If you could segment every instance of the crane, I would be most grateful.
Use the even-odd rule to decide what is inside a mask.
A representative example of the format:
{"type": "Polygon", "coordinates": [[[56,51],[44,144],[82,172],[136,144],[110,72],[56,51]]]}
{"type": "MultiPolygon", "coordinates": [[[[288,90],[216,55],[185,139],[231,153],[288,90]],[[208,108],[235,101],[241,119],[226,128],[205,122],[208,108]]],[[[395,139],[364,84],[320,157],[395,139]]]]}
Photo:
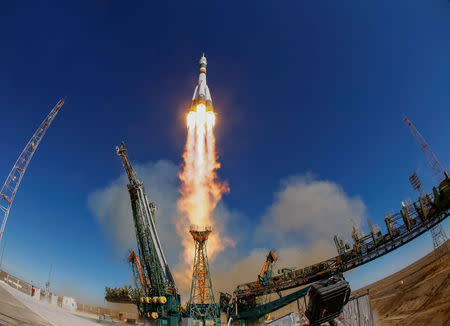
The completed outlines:
{"type": "Polygon", "coordinates": [[[450,180],[449,172],[445,169],[443,167],[430,147],[423,137],[408,118],[405,115],[404,120],[418,144],[422,149],[432,169],[434,174],[439,182],[442,181],[442,176],[450,180]]]}
{"type": "Polygon", "coordinates": [[[138,177],[129,160],[124,142],[116,148],[117,155],[121,157],[123,165],[126,171],[129,180],[128,189],[130,197],[133,218],[136,234],[138,254],[130,254],[129,259],[132,263],[134,255],[138,269],[134,276],[141,278],[142,287],[137,293],[146,297],[135,298],[134,302],[137,304],[138,309],[142,315],[154,321],[159,325],[179,325],[181,315],[180,302],[180,296],[177,291],[173,277],[170,270],[159,239],[155,223],[155,219],[156,205],[148,200],[143,183],[138,177]]]}
{"type": "MultiPolygon", "coordinates": [[[[422,149],[432,169],[435,176],[440,184],[440,188],[447,186],[444,184],[450,182],[450,177],[448,172],[441,164],[432,150],[423,137],[408,118],[405,115],[404,119],[412,134],[415,138],[418,144],[422,149]],[[444,177],[444,181],[442,181],[442,177],[444,177]]],[[[443,228],[440,222],[430,229],[433,241],[433,246],[438,256],[441,254],[437,249],[447,241],[447,237],[443,228]]],[[[418,190],[420,194],[423,202],[425,198],[422,190],[420,181],[416,173],[415,173],[410,177],[410,181],[414,189],[418,190]]],[[[422,201],[420,205],[424,206],[422,201]]],[[[445,247],[443,251],[448,250],[445,247]]],[[[446,198],[449,200],[450,196],[446,198]]]]}
{"type": "Polygon", "coordinates": [[[0,212],[4,215],[0,229],[0,244],[2,239],[9,214],[12,205],[19,186],[31,159],[46,132],[51,124],[64,103],[65,99],[61,99],[53,108],[48,115],[35,132],[19,156],[12,168],[0,192],[0,212]]]}
{"type": "Polygon", "coordinates": [[[265,285],[269,283],[273,275],[273,271],[272,270],[273,264],[277,259],[277,258],[273,252],[274,251],[270,251],[266,257],[265,263],[264,264],[258,276],[258,278],[257,283],[264,286],[265,285]]]}
{"type": "Polygon", "coordinates": [[[137,273],[138,273],[142,284],[146,290],[146,293],[149,294],[151,289],[150,286],[150,284],[147,277],[145,275],[143,271],[142,267],[138,258],[134,251],[131,251],[131,252],[128,259],[130,263],[135,264],[135,265],[137,268],[137,273]]]}

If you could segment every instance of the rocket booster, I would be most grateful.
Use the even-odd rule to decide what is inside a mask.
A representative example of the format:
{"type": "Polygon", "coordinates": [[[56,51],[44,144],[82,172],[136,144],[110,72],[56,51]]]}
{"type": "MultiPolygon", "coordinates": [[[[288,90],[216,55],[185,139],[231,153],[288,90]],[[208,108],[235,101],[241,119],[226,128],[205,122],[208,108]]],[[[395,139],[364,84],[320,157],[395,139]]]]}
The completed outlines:
{"type": "Polygon", "coordinates": [[[199,66],[200,68],[198,84],[196,85],[192,99],[191,111],[196,111],[197,105],[202,104],[206,106],[206,111],[213,111],[213,108],[211,96],[208,86],[206,82],[206,73],[207,61],[205,55],[203,54],[199,62],[199,66]]]}

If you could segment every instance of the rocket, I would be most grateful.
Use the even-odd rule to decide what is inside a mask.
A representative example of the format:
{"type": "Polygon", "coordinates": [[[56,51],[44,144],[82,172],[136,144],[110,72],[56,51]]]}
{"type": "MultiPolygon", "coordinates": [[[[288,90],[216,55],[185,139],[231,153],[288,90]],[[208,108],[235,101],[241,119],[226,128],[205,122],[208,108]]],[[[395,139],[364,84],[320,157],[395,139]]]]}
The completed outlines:
{"type": "Polygon", "coordinates": [[[213,111],[213,108],[211,96],[206,80],[206,73],[207,61],[204,52],[200,59],[199,64],[200,69],[199,74],[199,78],[198,83],[195,88],[194,93],[192,98],[191,111],[196,111],[197,105],[201,104],[205,105],[207,111],[213,111]]]}

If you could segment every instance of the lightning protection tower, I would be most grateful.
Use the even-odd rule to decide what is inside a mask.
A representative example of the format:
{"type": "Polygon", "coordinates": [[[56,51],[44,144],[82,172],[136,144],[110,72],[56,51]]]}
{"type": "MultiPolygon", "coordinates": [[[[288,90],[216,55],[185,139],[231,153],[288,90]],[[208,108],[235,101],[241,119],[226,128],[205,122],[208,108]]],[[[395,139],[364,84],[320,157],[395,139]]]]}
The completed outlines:
{"type": "MultiPolygon", "coordinates": [[[[422,149],[432,169],[435,176],[440,183],[443,178],[449,181],[450,176],[447,170],[443,167],[430,147],[423,137],[408,118],[404,116],[404,120],[418,144],[422,149]]],[[[439,258],[442,253],[448,251],[447,244],[447,237],[440,223],[431,228],[431,233],[433,241],[433,246],[436,253],[439,258]]],[[[409,179],[413,188],[419,192],[422,206],[422,200],[426,198],[422,189],[420,180],[415,172],[409,179]]]]}
{"type": "Polygon", "coordinates": [[[207,255],[206,244],[209,236],[212,231],[210,225],[200,229],[198,226],[191,226],[190,231],[195,243],[195,249],[193,271],[192,282],[189,305],[189,315],[195,320],[202,320],[204,323],[207,319],[214,321],[216,325],[220,325],[220,318],[218,306],[216,305],[214,296],[207,255]]]}
{"type": "MultiPolygon", "coordinates": [[[[440,258],[442,255],[448,251],[447,244],[447,237],[445,232],[440,223],[433,227],[430,231],[432,236],[433,242],[433,247],[436,254],[436,258],[440,258]]],[[[422,189],[421,182],[419,178],[415,172],[409,178],[410,181],[413,188],[418,191],[420,195],[419,200],[424,217],[426,218],[427,213],[430,208],[430,204],[429,200],[427,196],[422,189]]]]}

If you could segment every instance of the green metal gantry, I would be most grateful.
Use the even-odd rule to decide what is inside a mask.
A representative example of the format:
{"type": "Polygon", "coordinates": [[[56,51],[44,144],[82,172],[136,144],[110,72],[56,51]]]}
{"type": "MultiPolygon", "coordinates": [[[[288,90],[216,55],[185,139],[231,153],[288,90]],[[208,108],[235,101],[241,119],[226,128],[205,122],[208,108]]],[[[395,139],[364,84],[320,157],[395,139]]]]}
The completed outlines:
{"type": "Polygon", "coordinates": [[[133,291],[133,300],[136,304],[141,315],[154,324],[161,325],[168,325],[172,326],[179,325],[181,319],[180,296],[177,291],[173,277],[171,273],[161,246],[155,224],[155,214],[156,208],[155,204],[148,201],[143,182],[139,180],[136,173],[132,167],[127,155],[127,151],[124,143],[122,142],[121,146],[116,148],[117,153],[121,158],[129,179],[128,190],[130,195],[133,218],[136,234],[138,253],[130,256],[129,260],[133,267],[133,271],[135,275],[137,289],[133,291]]]}

